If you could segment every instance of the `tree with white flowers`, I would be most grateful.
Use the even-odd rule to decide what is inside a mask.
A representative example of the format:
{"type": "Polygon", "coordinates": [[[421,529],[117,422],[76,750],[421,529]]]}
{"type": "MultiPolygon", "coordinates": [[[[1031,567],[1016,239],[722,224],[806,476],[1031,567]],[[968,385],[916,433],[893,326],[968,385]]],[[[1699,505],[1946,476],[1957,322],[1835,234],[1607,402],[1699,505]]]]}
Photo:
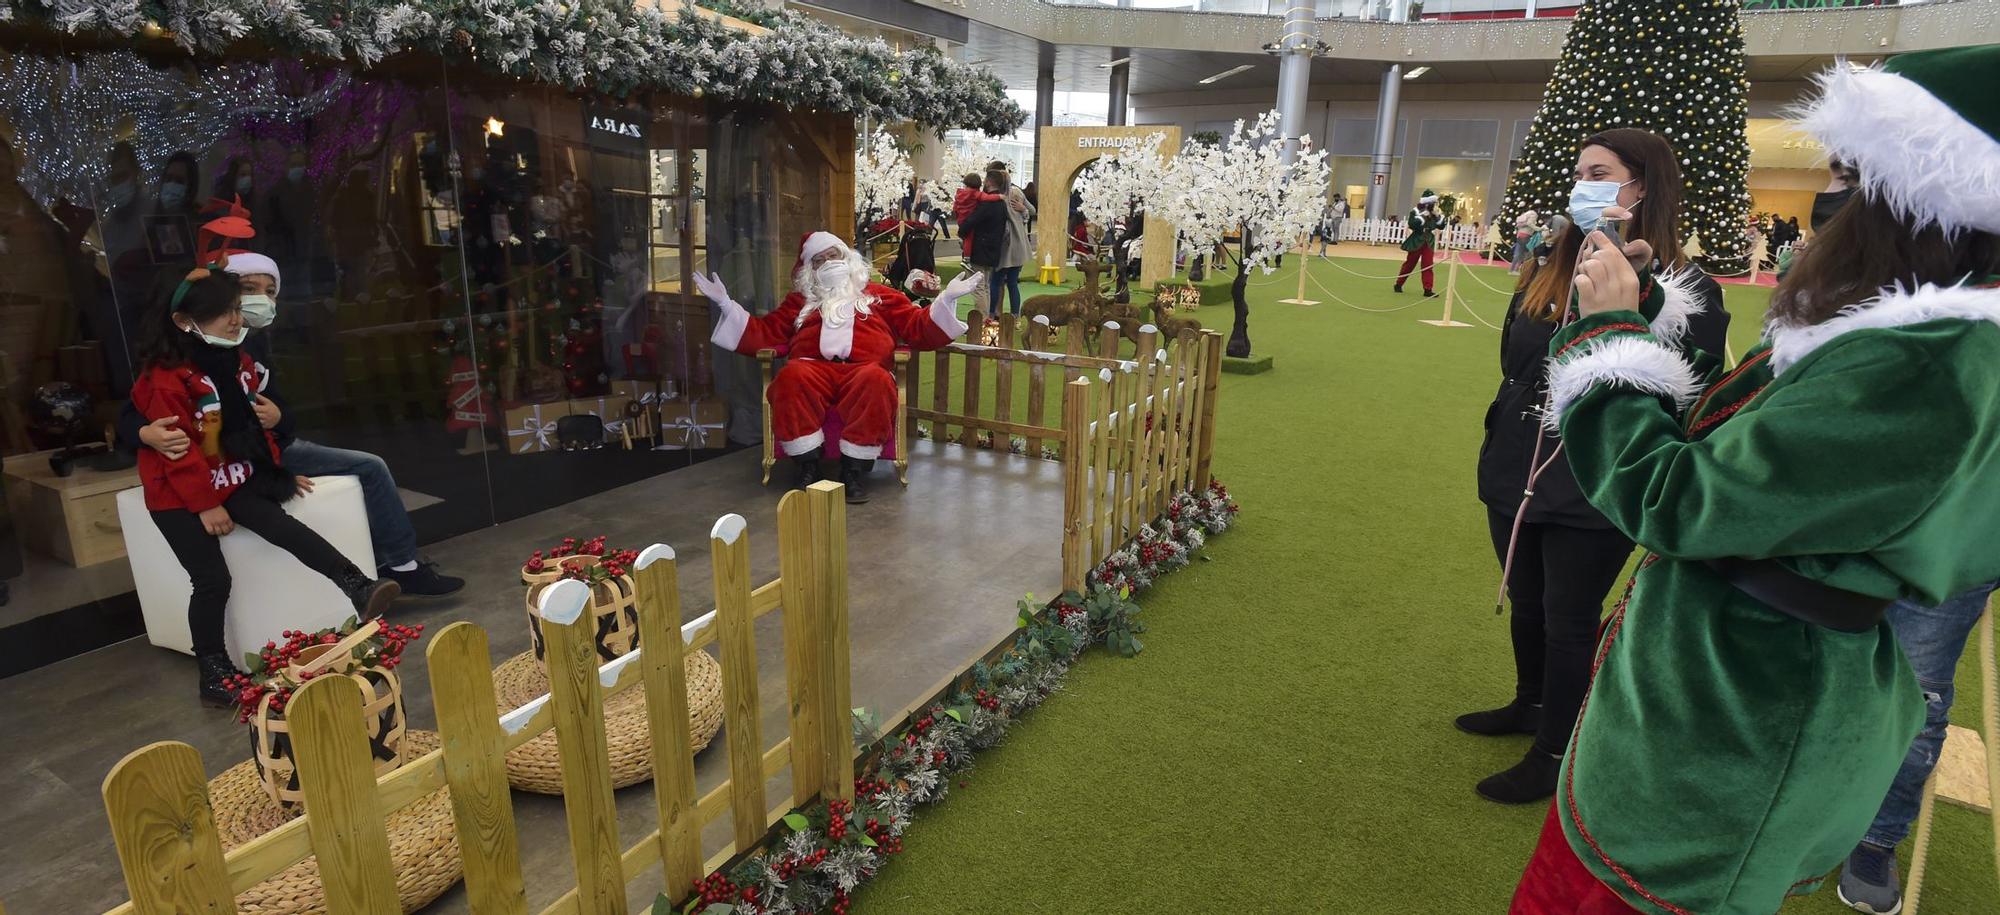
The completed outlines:
{"type": "Polygon", "coordinates": [[[1132,230],[1138,225],[1151,197],[1162,192],[1171,177],[1172,165],[1157,150],[1165,134],[1156,132],[1117,153],[1100,158],[1091,164],[1077,182],[1081,212],[1091,227],[1093,246],[1102,251],[1109,237],[1110,259],[1116,266],[1116,296],[1121,302],[1129,299],[1127,263],[1135,252],[1132,246],[1139,240],[1132,230]],[[1124,231],[1113,232],[1122,219],[1124,231]]]}
{"type": "Polygon", "coordinates": [[[1276,111],[1268,111],[1249,124],[1239,119],[1229,137],[1219,144],[1206,144],[1190,139],[1172,162],[1172,174],[1148,202],[1153,211],[1172,222],[1195,250],[1210,251],[1234,236],[1234,244],[1222,249],[1234,260],[1238,272],[1231,288],[1236,315],[1226,351],[1229,356],[1248,357],[1252,351],[1247,329],[1248,306],[1246,296],[1249,271],[1255,267],[1267,274],[1275,270],[1274,261],[1314,226],[1325,206],[1330,177],[1325,151],[1313,149],[1309,137],[1301,137],[1296,154],[1287,163],[1276,111]]]}
{"type": "Polygon", "coordinates": [[[933,208],[948,214],[952,213],[955,196],[959,188],[963,186],[963,179],[967,174],[983,175],[986,170],[986,162],[959,147],[947,144],[942,149],[941,160],[936,174],[924,181],[923,190],[933,208]]]}
{"type": "Polygon", "coordinates": [[[870,225],[883,214],[893,211],[911,188],[914,172],[907,153],[888,132],[877,129],[866,144],[856,148],[855,177],[855,205],[863,227],[870,225]]]}

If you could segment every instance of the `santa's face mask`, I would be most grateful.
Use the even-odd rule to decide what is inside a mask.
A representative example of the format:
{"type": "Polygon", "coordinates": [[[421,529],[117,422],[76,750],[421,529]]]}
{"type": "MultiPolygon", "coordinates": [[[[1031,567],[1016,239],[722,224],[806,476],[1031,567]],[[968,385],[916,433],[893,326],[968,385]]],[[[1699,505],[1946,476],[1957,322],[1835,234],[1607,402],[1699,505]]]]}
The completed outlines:
{"type": "Polygon", "coordinates": [[[838,288],[844,285],[851,274],[852,266],[846,259],[835,259],[823,264],[816,268],[816,276],[821,285],[830,288],[838,288]]]}

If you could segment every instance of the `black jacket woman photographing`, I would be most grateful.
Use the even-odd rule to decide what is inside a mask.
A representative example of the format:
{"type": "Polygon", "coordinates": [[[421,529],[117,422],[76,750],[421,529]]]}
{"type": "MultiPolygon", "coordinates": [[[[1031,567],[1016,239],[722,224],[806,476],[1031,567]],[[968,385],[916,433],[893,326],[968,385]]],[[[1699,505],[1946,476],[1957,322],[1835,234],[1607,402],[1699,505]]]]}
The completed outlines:
{"type": "Polygon", "coordinates": [[[1602,605],[1634,545],[1584,499],[1560,449],[1560,437],[1543,429],[1542,410],[1547,391],[1548,346],[1571,302],[1570,280],[1588,229],[1595,228],[1607,205],[1630,211],[1625,238],[1647,240],[1660,255],[1659,276],[1677,273],[1657,314],[1647,315],[1655,334],[1702,354],[1703,368],[1721,366],[1729,320],[1717,282],[1682,261],[1680,238],[1681,176],[1673,149],[1655,134],[1630,128],[1610,130],[1585,139],[1579,152],[1569,229],[1553,243],[1547,264],[1526,274],[1509,307],[1501,340],[1502,381],[1485,418],[1485,435],[1478,461],[1478,484],[1496,554],[1506,574],[1517,685],[1514,700],[1502,707],[1458,717],[1458,728],[1479,735],[1532,734],[1536,740],[1520,764],[1479,782],[1480,794],[1501,803],[1530,803],[1552,795],[1559,761],[1587,686],[1602,605]]]}

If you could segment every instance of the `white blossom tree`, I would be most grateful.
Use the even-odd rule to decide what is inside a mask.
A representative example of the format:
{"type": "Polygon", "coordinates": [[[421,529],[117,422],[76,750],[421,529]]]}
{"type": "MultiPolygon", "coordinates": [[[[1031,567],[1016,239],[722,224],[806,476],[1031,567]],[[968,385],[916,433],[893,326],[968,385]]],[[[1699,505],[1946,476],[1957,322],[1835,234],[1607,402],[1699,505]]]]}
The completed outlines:
{"type": "Polygon", "coordinates": [[[1165,134],[1156,132],[1115,154],[1101,158],[1091,164],[1077,182],[1081,212],[1092,228],[1093,245],[1103,250],[1109,237],[1110,257],[1116,268],[1118,298],[1122,301],[1129,297],[1127,264],[1133,252],[1130,245],[1138,239],[1132,230],[1139,225],[1140,214],[1148,209],[1149,200],[1166,189],[1173,167],[1157,150],[1165,134]],[[1124,220],[1125,231],[1113,234],[1112,228],[1124,220]]]}
{"type": "Polygon", "coordinates": [[[1172,175],[1148,202],[1154,211],[1172,222],[1196,251],[1213,250],[1234,234],[1235,245],[1222,249],[1236,262],[1237,274],[1232,286],[1235,315],[1227,355],[1246,358],[1252,352],[1247,329],[1248,306],[1246,296],[1249,271],[1254,268],[1272,273],[1275,261],[1313,226],[1323,209],[1330,178],[1325,151],[1314,149],[1309,137],[1301,136],[1299,148],[1289,163],[1285,161],[1276,110],[1260,115],[1253,124],[1238,120],[1231,134],[1221,144],[1209,145],[1190,139],[1172,162],[1172,175]]]}
{"type": "Polygon", "coordinates": [[[925,180],[923,190],[931,206],[947,214],[952,212],[954,199],[958,189],[963,186],[963,178],[969,174],[983,175],[986,170],[984,161],[961,148],[947,143],[942,149],[941,159],[937,174],[925,180]]]}
{"type": "Polygon", "coordinates": [[[892,211],[911,188],[914,172],[907,153],[888,132],[877,129],[866,144],[857,147],[855,167],[855,198],[856,210],[863,227],[871,224],[880,214],[892,211]]]}

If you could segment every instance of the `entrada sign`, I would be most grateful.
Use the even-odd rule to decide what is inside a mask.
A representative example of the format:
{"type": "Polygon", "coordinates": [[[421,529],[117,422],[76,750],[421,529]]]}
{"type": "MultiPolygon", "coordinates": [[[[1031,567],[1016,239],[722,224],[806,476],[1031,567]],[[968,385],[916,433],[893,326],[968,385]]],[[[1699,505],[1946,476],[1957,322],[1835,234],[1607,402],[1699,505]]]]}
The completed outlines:
{"type": "Polygon", "coordinates": [[[1144,138],[1128,136],[1126,137],[1079,137],[1077,141],[1078,148],[1088,149],[1093,148],[1124,148],[1137,146],[1144,138]]]}

